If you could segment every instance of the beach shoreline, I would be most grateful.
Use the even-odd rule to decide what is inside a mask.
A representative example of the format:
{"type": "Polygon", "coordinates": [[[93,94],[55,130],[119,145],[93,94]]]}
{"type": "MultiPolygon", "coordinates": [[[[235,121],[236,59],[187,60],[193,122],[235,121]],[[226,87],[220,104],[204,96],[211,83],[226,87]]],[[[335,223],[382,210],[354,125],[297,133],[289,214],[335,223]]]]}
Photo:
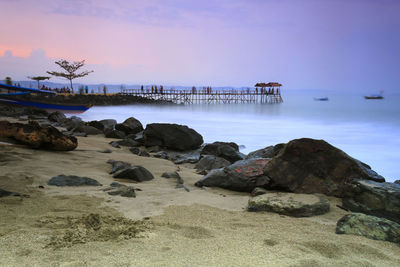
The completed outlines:
{"type": "MultiPolygon", "coordinates": [[[[305,218],[296,218],[269,212],[250,212],[246,210],[249,194],[217,188],[199,188],[193,184],[203,176],[196,173],[191,164],[177,165],[168,160],[151,157],[142,157],[131,153],[127,147],[115,148],[110,146],[109,142],[117,139],[105,138],[101,135],[91,135],[87,137],[78,137],[78,146],[75,150],[66,152],[33,149],[20,145],[0,144],[2,174],[0,178],[0,188],[19,193],[23,195],[0,198],[0,243],[1,266],[24,266],[28,265],[55,266],[186,266],[190,265],[203,266],[264,266],[268,265],[289,266],[335,266],[339,265],[360,266],[391,266],[400,264],[399,248],[397,244],[369,239],[360,236],[335,234],[336,222],[347,212],[337,206],[342,204],[339,198],[330,197],[330,211],[323,215],[305,218]],[[108,215],[118,222],[122,217],[136,221],[147,220],[148,224],[140,237],[121,239],[110,236],[102,239],[78,239],[77,243],[63,243],[53,246],[51,240],[66,238],[66,234],[79,229],[69,227],[65,220],[76,220],[93,213],[106,221],[108,215]],[[136,199],[108,195],[104,190],[115,180],[110,174],[110,165],[106,163],[108,159],[118,160],[145,167],[154,175],[154,180],[138,183],[122,183],[136,188],[136,199]],[[103,185],[98,187],[60,187],[46,185],[49,179],[60,174],[76,175],[94,178],[103,185]],[[175,187],[175,181],[161,177],[163,172],[178,170],[190,192],[175,187]],[[113,153],[100,153],[109,148],[113,153]]],[[[16,123],[16,118],[0,117],[0,119],[16,123]]]]}

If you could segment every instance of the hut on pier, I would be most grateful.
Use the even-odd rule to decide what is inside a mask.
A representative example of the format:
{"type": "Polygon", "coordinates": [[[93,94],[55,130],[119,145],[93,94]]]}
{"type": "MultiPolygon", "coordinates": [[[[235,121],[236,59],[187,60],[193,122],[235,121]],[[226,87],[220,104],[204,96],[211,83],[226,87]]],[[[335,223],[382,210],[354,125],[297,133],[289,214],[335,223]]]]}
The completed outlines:
{"type": "Polygon", "coordinates": [[[256,92],[266,96],[267,100],[266,102],[271,103],[279,103],[283,102],[283,100],[281,96],[281,91],[280,87],[283,85],[277,82],[271,82],[267,83],[261,82],[255,84],[256,90],[256,92]]]}

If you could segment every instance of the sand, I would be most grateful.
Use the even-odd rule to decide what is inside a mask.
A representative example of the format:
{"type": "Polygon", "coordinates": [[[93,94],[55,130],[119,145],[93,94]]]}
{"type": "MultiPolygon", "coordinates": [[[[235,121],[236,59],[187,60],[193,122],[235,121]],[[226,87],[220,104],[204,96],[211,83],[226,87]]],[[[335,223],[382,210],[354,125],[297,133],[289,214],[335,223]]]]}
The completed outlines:
{"type": "Polygon", "coordinates": [[[27,196],[0,198],[0,266],[400,266],[400,246],[394,243],[372,240],[357,236],[335,234],[336,222],[347,212],[337,207],[341,200],[330,197],[331,211],[326,214],[309,218],[294,218],[273,213],[263,212],[246,212],[246,205],[249,198],[248,194],[213,188],[200,189],[193,185],[201,176],[196,174],[191,165],[179,165],[179,172],[190,192],[186,192],[183,188],[175,188],[176,180],[161,178],[162,172],[178,170],[178,166],[167,160],[132,155],[127,148],[117,149],[107,144],[112,140],[100,136],[78,137],[79,146],[76,150],[68,152],[55,152],[32,149],[17,145],[0,145],[0,188],[21,193],[27,196]],[[125,183],[141,190],[136,191],[137,198],[126,198],[108,195],[104,190],[114,180],[109,173],[111,166],[105,162],[109,159],[121,160],[146,167],[154,176],[155,180],[139,183],[125,183]],[[47,186],[49,178],[60,174],[86,176],[97,180],[104,186],[98,187],[65,187],[47,186]],[[99,153],[105,149],[112,149],[112,154],[99,153]]]}

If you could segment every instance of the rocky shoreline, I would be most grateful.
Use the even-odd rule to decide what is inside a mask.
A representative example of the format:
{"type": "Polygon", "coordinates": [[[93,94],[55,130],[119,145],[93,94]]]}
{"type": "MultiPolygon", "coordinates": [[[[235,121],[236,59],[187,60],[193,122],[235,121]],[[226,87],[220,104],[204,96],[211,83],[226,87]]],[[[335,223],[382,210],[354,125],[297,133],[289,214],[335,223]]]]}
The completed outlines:
{"type": "MultiPolygon", "coordinates": [[[[337,232],[363,235],[375,239],[400,243],[400,186],[396,183],[386,183],[384,178],[376,173],[366,164],[355,159],[324,141],[305,138],[293,140],[286,144],[279,144],[252,152],[247,155],[240,153],[237,144],[221,141],[203,145],[203,137],[193,129],[183,125],[160,123],[148,124],[145,129],[139,121],[132,117],[119,124],[113,119],[85,122],[77,117],[66,118],[64,114],[57,112],[49,114],[39,110],[21,110],[17,111],[3,108],[0,115],[14,114],[22,121],[30,120],[28,124],[0,122],[0,137],[11,138],[18,142],[36,149],[42,149],[64,151],[73,150],[78,146],[76,136],[102,135],[106,138],[117,138],[109,143],[113,148],[128,147],[133,154],[145,157],[154,157],[169,160],[176,164],[192,163],[197,172],[205,176],[194,184],[198,187],[218,187],[234,191],[249,192],[252,196],[249,201],[248,211],[270,211],[296,217],[313,216],[329,212],[329,201],[323,196],[334,196],[343,199],[342,208],[350,211],[367,214],[374,223],[358,220],[359,216],[353,217],[349,226],[345,224],[350,220],[340,219],[337,232]],[[379,220],[391,220],[390,226],[380,228],[379,220]],[[306,201],[308,194],[320,194],[312,201],[306,201]],[[65,129],[60,132],[54,127],[61,127],[65,129]],[[372,235],[368,232],[377,232],[379,227],[380,232],[372,235]]],[[[145,168],[124,162],[109,160],[113,167],[110,173],[116,178],[140,182],[154,179],[153,175],[145,168]]],[[[135,196],[134,188],[126,186],[108,193],[135,196]]],[[[75,180],[68,176],[58,176],[58,184],[52,179],[48,184],[63,185],[75,180]]],[[[163,175],[165,178],[174,177],[182,187],[184,183],[177,172],[163,175]]],[[[20,194],[3,190],[2,196],[20,194]]],[[[77,177],[75,185],[79,185],[83,178],[77,177]]],[[[117,183],[111,187],[122,187],[117,183]]]]}
{"type": "MultiPolygon", "coordinates": [[[[339,236],[362,236],[373,242],[386,241],[400,245],[400,184],[389,183],[366,164],[355,159],[325,141],[306,138],[296,139],[284,144],[271,145],[245,155],[239,151],[238,145],[232,142],[220,141],[204,144],[201,134],[185,125],[154,123],[145,126],[133,116],[120,123],[113,119],[86,122],[75,116],[68,118],[63,113],[55,112],[50,114],[41,110],[1,107],[0,112],[0,145],[0,162],[7,172],[0,179],[0,204],[7,209],[14,209],[6,203],[18,198],[22,203],[40,198],[36,190],[65,199],[75,200],[67,195],[76,193],[104,198],[115,206],[126,211],[132,205],[132,210],[141,220],[129,222],[139,228],[111,229],[112,221],[121,220],[125,228],[127,222],[121,217],[112,218],[101,212],[97,214],[81,213],[72,220],[78,224],[58,237],[53,238],[45,245],[58,249],[96,241],[110,241],[114,238],[125,240],[134,239],[154,230],[150,216],[159,204],[167,211],[171,203],[206,203],[220,207],[228,206],[236,210],[243,209],[242,217],[253,221],[258,215],[265,220],[276,214],[275,220],[321,218],[333,226],[322,232],[341,243],[339,236]],[[23,179],[8,161],[21,166],[39,166],[32,174],[42,176],[32,180],[36,188],[18,187],[13,180],[23,179]],[[24,156],[29,150],[38,155],[39,162],[32,162],[24,156]],[[93,149],[93,142],[105,144],[93,149]],[[50,161],[51,168],[40,160],[50,161]],[[102,236],[111,231],[113,236],[102,236]],[[74,171],[74,166],[81,171],[74,171]],[[86,170],[85,166],[93,166],[86,170]]],[[[266,244],[278,244],[280,239],[267,239],[266,244]]],[[[194,216],[196,208],[192,206],[192,212],[185,216],[194,216]]],[[[305,221],[289,221],[299,226],[305,221]]],[[[50,220],[66,220],[57,216],[50,220]]],[[[314,229],[304,227],[302,231],[306,232],[314,229]]],[[[277,235],[280,231],[276,229],[270,234],[277,235]]],[[[198,227],[195,221],[189,227],[198,227]]],[[[5,234],[0,231],[0,239],[5,234]]],[[[235,235],[228,231],[227,236],[235,235]]],[[[162,231],[171,231],[168,227],[162,231]]],[[[314,238],[310,235],[302,238],[314,238]]]]}

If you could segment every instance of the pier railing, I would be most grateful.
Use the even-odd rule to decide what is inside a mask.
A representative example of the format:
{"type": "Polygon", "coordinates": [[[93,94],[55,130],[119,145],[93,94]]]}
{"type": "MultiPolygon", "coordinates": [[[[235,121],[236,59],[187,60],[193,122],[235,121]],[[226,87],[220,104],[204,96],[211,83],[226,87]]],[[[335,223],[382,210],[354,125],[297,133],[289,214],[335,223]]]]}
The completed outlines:
{"type": "Polygon", "coordinates": [[[257,89],[239,90],[235,89],[227,90],[187,90],[165,89],[152,90],[150,89],[121,89],[121,95],[131,95],[144,97],[149,99],[170,101],[179,104],[210,103],[279,103],[283,102],[279,88],[275,89],[257,89]]]}

